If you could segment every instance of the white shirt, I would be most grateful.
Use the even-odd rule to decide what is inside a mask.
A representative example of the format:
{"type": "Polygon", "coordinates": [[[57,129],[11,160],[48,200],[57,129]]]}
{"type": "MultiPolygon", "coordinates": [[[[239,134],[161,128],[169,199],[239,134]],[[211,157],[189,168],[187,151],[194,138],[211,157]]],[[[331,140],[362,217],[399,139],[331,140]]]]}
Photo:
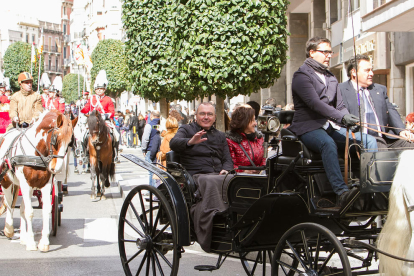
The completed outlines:
{"type": "MultiPolygon", "coordinates": [[[[373,128],[377,128],[378,131],[382,131],[381,130],[377,114],[373,104],[371,101],[371,98],[368,89],[364,88],[363,91],[365,94],[366,98],[368,99],[368,103],[373,111],[374,113],[376,124],[376,126],[369,125],[368,127],[373,128]]],[[[351,81],[356,92],[357,91],[358,91],[356,82],[352,81],[351,81]]],[[[364,127],[363,129],[363,133],[367,134],[368,130],[368,129],[364,127]]],[[[378,132],[378,136],[382,138],[382,134],[378,132]]],[[[359,92],[360,97],[362,97],[361,92],[362,92],[360,89],[359,92]]],[[[364,115],[364,122],[366,122],[366,115],[364,115]]],[[[362,89],[362,87],[359,88],[362,89]]]]}

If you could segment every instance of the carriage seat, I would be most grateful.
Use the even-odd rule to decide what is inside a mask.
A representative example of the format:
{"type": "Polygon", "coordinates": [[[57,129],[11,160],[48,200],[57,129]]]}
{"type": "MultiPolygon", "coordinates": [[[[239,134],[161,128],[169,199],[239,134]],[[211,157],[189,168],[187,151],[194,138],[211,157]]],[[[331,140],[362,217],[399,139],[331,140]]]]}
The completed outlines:
{"type": "MultiPolygon", "coordinates": [[[[281,142],[282,154],[279,158],[278,162],[283,163],[289,164],[302,150],[304,157],[299,159],[297,164],[304,165],[316,165],[315,162],[319,160],[318,165],[321,165],[322,158],[320,154],[314,152],[308,149],[293,132],[286,128],[281,129],[281,142]]],[[[293,120],[295,110],[281,110],[276,114],[281,124],[291,124],[293,120]]]]}

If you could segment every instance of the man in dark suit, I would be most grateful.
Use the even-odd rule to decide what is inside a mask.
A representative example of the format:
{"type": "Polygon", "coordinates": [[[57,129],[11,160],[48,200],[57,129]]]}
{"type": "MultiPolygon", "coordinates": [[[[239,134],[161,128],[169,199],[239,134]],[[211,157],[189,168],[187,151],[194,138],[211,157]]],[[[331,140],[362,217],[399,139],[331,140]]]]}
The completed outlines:
{"type": "MultiPolygon", "coordinates": [[[[410,138],[410,132],[406,130],[399,113],[389,101],[387,94],[387,88],[379,84],[373,83],[373,77],[374,75],[371,62],[368,56],[364,55],[357,55],[351,59],[347,68],[347,72],[349,80],[339,85],[344,103],[349,112],[359,117],[359,110],[357,88],[357,84],[356,80],[358,75],[358,83],[361,108],[361,118],[363,122],[370,124],[369,127],[388,134],[395,135],[406,138],[410,138]]],[[[381,134],[363,127],[363,132],[371,135],[375,137],[379,148],[389,148],[414,147],[413,143],[393,136],[381,134]]]]}
{"type": "MultiPolygon", "coordinates": [[[[343,102],[336,78],[328,69],[329,63],[332,53],[331,44],[329,40],[325,38],[315,37],[308,40],[306,44],[306,54],[307,58],[302,66],[294,73],[292,83],[292,90],[295,113],[293,118],[292,125],[288,128],[294,132],[305,145],[308,149],[321,154],[324,167],[326,174],[334,192],[338,195],[338,203],[341,208],[345,207],[351,199],[355,197],[358,192],[356,188],[350,190],[344,181],[339,164],[338,157],[338,148],[344,148],[346,139],[346,128],[343,126],[353,126],[359,121],[357,117],[348,112],[343,102]]],[[[364,134],[363,142],[364,141],[366,148],[377,149],[375,138],[364,134]]],[[[359,133],[356,133],[356,138],[359,143],[361,141],[359,133]]]]}

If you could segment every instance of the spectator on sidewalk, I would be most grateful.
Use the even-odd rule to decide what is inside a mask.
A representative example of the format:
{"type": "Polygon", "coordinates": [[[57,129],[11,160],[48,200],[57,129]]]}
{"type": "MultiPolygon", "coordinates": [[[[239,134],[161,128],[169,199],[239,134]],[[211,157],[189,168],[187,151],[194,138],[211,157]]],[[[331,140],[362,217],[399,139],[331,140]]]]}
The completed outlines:
{"type": "Polygon", "coordinates": [[[162,135],[163,139],[160,148],[160,150],[157,155],[157,159],[161,160],[163,166],[166,166],[166,153],[170,151],[170,142],[177,132],[178,128],[178,123],[177,119],[171,116],[169,116],[166,121],[166,127],[167,131],[162,135]]]}
{"type": "MultiPolygon", "coordinates": [[[[142,151],[145,157],[145,161],[151,163],[156,160],[156,154],[158,153],[160,145],[160,135],[158,130],[160,122],[160,115],[159,111],[153,110],[150,115],[150,122],[145,126],[144,131],[142,138],[142,143],[141,145],[142,151]]],[[[149,183],[151,186],[155,186],[154,181],[152,178],[152,174],[153,173],[149,172],[149,183]]]]}
{"type": "Polygon", "coordinates": [[[142,138],[144,131],[144,129],[146,125],[146,121],[141,113],[140,113],[138,118],[138,122],[137,133],[140,145],[141,147],[142,143],[142,138]]]}
{"type": "Polygon", "coordinates": [[[129,126],[130,132],[130,138],[131,146],[134,147],[138,145],[138,141],[134,141],[134,138],[136,138],[136,134],[138,130],[138,118],[139,117],[135,116],[135,112],[132,111],[130,117],[130,122],[129,126]]]}

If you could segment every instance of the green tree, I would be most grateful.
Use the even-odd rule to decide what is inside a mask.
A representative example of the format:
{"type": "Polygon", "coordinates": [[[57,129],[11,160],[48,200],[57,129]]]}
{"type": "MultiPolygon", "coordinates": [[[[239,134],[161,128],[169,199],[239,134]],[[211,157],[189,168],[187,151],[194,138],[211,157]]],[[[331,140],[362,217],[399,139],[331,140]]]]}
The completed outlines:
{"type": "Polygon", "coordinates": [[[98,74],[100,70],[106,70],[108,82],[107,92],[113,94],[111,95],[117,96],[124,91],[130,89],[130,85],[128,77],[128,70],[125,53],[124,47],[124,43],[120,41],[112,39],[107,39],[99,42],[94,50],[91,55],[93,66],[91,70],[91,88],[94,85],[95,79],[98,74]]]}
{"type": "MultiPolygon", "coordinates": [[[[31,44],[23,42],[15,42],[8,47],[5,53],[4,58],[4,67],[5,71],[4,75],[10,78],[11,89],[12,88],[14,92],[20,90],[20,86],[18,82],[18,75],[22,72],[31,72],[31,44]]],[[[38,79],[39,73],[39,60],[37,55],[36,57],[36,63],[33,63],[33,77],[34,81],[33,86],[33,90],[37,90],[38,79]]],[[[44,63],[42,57],[42,62],[40,68],[42,74],[44,70],[44,63]]]]}
{"type": "MultiPolygon", "coordinates": [[[[63,79],[63,85],[62,92],[63,96],[65,99],[66,103],[69,103],[73,101],[74,101],[75,103],[78,98],[78,76],[77,74],[69,73],[63,79]]],[[[83,84],[84,80],[83,76],[80,76],[79,80],[80,94],[82,95],[83,84]]]]}
{"type": "Polygon", "coordinates": [[[248,95],[256,91],[260,88],[269,87],[280,75],[281,70],[286,63],[287,37],[287,23],[286,12],[288,0],[223,0],[219,1],[203,0],[184,0],[180,1],[162,0],[145,1],[125,0],[123,4],[123,23],[128,39],[125,44],[128,58],[129,73],[134,90],[138,91],[143,97],[156,101],[165,98],[170,101],[177,99],[191,100],[195,98],[215,94],[221,98],[234,96],[239,94],[248,95]]]}

